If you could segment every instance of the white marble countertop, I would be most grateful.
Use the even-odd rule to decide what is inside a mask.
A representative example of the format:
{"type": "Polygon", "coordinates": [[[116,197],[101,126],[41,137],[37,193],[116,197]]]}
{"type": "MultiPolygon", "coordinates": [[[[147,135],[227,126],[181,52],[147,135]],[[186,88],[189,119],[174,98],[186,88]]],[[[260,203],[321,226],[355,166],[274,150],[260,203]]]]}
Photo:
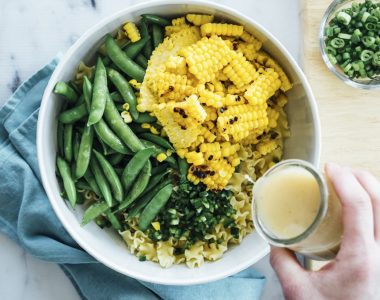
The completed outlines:
{"type": "MultiPolygon", "coordinates": [[[[134,0],[42,0],[37,1],[19,0],[6,1],[0,0],[0,46],[0,107],[21,82],[26,79],[46,63],[60,51],[66,51],[83,32],[103,18],[123,8],[142,1],[134,0]]],[[[16,244],[5,236],[0,233],[0,299],[6,300],[37,299],[43,300],[47,299],[64,300],[80,299],[75,289],[57,265],[41,261],[32,257],[16,244]]],[[[298,0],[215,0],[213,1],[233,7],[256,20],[263,25],[277,37],[298,61],[300,53],[300,34],[299,17],[300,9],[298,0]]],[[[277,279],[270,266],[267,257],[253,266],[267,277],[267,282],[263,295],[263,299],[282,299],[282,293],[277,279]]]]}

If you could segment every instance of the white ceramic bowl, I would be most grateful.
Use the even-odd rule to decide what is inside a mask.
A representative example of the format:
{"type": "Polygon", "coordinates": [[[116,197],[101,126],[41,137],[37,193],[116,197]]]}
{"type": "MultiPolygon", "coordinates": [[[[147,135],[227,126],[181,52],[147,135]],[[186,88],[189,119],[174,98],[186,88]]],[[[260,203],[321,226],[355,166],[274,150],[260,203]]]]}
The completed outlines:
{"type": "Polygon", "coordinates": [[[215,262],[207,263],[198,269],[189,269],[183,265],[174,266],[168,269],[161,268],[157,263],[147,262],[139,262],[137,258],[130,254],[121,238],[109,230],[103,230],[93,223],[83,227],[79,226],[83,211],[79,205],[74,211],[62,200],[55,174],[57,115],[61,105],[61,100],[53,94],[52,90],[56,82],[60,80],[66,81],[72,78],[80,61],[90,61],[107,33],[111,32],[127,21],[139,21],[140,15],[146,13],[152,13],[165,16],[181,15],[191,12],[213,14],[217,17],[244,25],[246,29],[262,40],[264,49],[270,53],[284,68],[294,85],[293,89],[288,93],[290,99],[288,109],[292,136],[285,142],[285,157],[304,159],[314,164],[319,164],[320,148],[320,127],[316,104],[309,85],[304,75],[292,57],[280,42],[259,24],[233,9],[213,3],[203,1],[183,0],[177,1],[169,0],[157,2],[143,3],[123,10],[103,20],[89,30],[73,45],[62,59],[53,74],[46,88],[42,101],[38,120],[37,137],[38,161],[43,185],[53,208],[56,214],[66,229],[81,247],[103,264],[119,272],[137,279],[160,284],[183,285],[198,284],[224,278],[248,267],[258,261],[269,252],[269,247],[255,232],[246,237],[240,245],[230,248],[221,259],[215,262]]]}

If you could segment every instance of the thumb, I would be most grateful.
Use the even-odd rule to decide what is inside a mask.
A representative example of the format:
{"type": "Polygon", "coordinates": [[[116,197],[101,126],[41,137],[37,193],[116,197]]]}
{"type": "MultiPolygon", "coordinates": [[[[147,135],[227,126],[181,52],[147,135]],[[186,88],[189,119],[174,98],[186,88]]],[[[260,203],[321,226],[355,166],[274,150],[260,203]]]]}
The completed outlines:
{"type": "Polygon", "coordinates": [[[299,288],[306,277],[307,273],[301,266],[293,252],[285,248],[280,248],[271,246],[270,262],[278,277],[283,287],[285,293],[286,289],[294,290],[293,289],[297,290],[297,286],[299,288]]]}

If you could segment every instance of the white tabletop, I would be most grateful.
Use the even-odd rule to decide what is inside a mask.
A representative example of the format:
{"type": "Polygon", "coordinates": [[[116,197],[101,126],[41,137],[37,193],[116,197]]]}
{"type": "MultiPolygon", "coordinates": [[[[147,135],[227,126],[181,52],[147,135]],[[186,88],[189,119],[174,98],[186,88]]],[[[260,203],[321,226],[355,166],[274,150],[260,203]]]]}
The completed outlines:
{"type": "MultiPolygon", "coordinates": [[[[41,0],[37,1],[19,0],[0,0],[0,71],[0,107],[21,82],[30,76],[59,52],[67,50],[83,32],[103,18],[129,5],[141,2],[137,0],[41,0]]],[[[0,299],[7,300],[36,299],[43,300],[48,299],[63,300],[80,299],[74,287],[57,265],[41,261],[32,257],[15,243],[0,233],[0,299]]],[[[300,49],[300,22],[299,18],[300,10],[298,0],[217,0],[213,1],[233,7],[259,22],[275,35],[285,46],[295,58],[299,61],[300,49]]],[[[281,299],[282,295],[278,280],[270,267],[267,257],[253,266],[267,277],[267,281],[262,299],[281,299]]]]}

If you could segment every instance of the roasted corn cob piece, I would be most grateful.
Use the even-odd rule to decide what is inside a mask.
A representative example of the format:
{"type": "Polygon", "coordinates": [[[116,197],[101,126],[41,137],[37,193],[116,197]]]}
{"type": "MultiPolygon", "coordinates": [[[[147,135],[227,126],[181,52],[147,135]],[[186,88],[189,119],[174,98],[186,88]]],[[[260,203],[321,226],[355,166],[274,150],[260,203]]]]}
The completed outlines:
{"type": "Polygon", "coordinates": [[[184,56],[188,65],[189,71],[202,83],[209,82],[213,80],[221,69],[231,61],[232,57],[232,51],[228,47],[224,40],[217,36],[213,36],[209,38],[205,37],[196,43],[181,50],[180,55],[184,56]]]}
{"type": "Polygon", "coordinates": [[[266,73],[259,76],[256,81],[251,84],[245,93],[244,96],[250,104],[255,105],[259,105],[264,103],[281,87],[281,82],[278,78],[278,74],[272,69],[267,69],[266,73]]]}
{"type": "Polygon", "coordinates": [[[201,32],[202,36],[220,35],[237,37],[242,35],[243,33],[244,27],[240,25],[229,24],[217,23],[208,23],[201,25],[201,32]]]}
{"type": "Polygon", "coordinates": [[[187,14],[186,17],[187,21],[191,22],[192,23],[197,26],[200,26],[204,24],[212,22],[214,20],[214,16],[212,15],[193,14],[192,14],[187,14]]]}
{"type": "Polygon", "coordinates": [[[233,52],[232,60],[230,62],[223,70],[226,75],[233,83],[238,89],[248,84],[257,78],[260,75],[256,71],[254,66],[245,58],[241,52],[233,52]]]}
{"type": "Polygon", "coordinates": [[[125,33],[131,41],[131,42],[135,42],[141,39],[141,36],[139,31],[137,27],[134,23],[130,22],[127,22],[123,27],[123,28],[125,31],[125,33]]]}

